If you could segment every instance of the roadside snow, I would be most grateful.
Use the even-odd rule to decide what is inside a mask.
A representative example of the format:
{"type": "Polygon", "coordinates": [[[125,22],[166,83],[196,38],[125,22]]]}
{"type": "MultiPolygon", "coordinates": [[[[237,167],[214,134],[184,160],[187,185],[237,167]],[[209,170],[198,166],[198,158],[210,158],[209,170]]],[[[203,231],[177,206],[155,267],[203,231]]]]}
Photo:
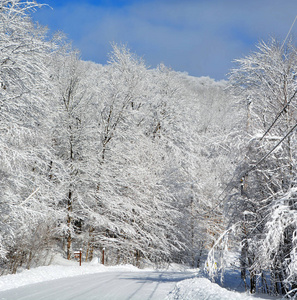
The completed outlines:
{"type": "MultiPolygon", "coordinates": [[[[2,276],[0,278],[0,294],[3,299],[40,299],[41,295],[43,291],[51,291],[55,287],[55,299],[70,299],[67,293],[62,297],[62,293],[71,287],[72,299],[83,299],[88,293],[88,299],[98,299],[91,297],[90,290],[91,288],[96,295],[102,293],[101,299],[109,299],[111,292],[114,299],[157,299],[176,300],[201,300],[205,299],[212,300],[232,300],[271,299],[281,299],[267,296],[253,296],[243,293],[228,290],[209,280],[203,277],[196,277],[203,275],[197,270],[189,269],[179,265],[170,265],[167,270],[154,270],[145,269],[141,270],[131,265],[117,266],[103,266],[96,260],[90,263],[85,263],[80,267],[77,262],[69,261],[65,260],[60,257],[56,257],[53,265],[40,267],[29,270],[25,270],[17,274],[2,276]],[[32,298],[33,296],[31,289],[28,285],[37,283],[42,285],[35,287],[35,294],[36,298],[32,298]],[[67,278],[81,275],[89,275],[93,277],[79,277],[67,282],[67,278]],[[21,298],[19,293],[24,293],[24,298],[21,298]],[[62,279],[59,281],[54,281],[57,279],[62,279]],[[112,288],[116,285],[117,289],[112,288]],[[84,281],[84,284],[78,284],[84,281]],[[25,297],[27,292],[29,296],[25,297]],[[105,294],[107,298],[103,298],[105,294]],[[87,286],[91,284],[90,288],[87,286]],[[17,288],[21,289],[13,290],[17,288]]],[[[233,288],[239,283],[235,273],[229,272],[230,278],[226,278],[227,286],[233,288]]],[[[46,299],[53,299],[50,293],[46,299]]]]}
{"type": "Polygon", "coordinates": [[[226,299],[231,300],[235,300],[239,299],[243,300],[247,299],[251,300],[253,298],[244,294],[229,291],[225,289],[205,278],[197,278],[193,279],[185,280],[179,283],[177,283],[175,289],[168,295],[167,300],[186,299],[201,299],[222,300],[226,299]]]}
{"type": "Polygon", "coordinates": [[[191,279],[180,281],[182,282],[177,283],[173,291],[167,296],[166,300],[192,300],[197,299],[202,300],[206,299],[217,300],[239,300],[264,299],[268,299],[268,297],[263,298],[257,297],[252,296],[245,293],[241,293],[227,290],[227,289],[221,287],[217,284],[213,283],[209,280],[205,278],[194,278],[196,279],[191,279]]]}
{"type": "Polygon", "coordinates": [[[116,266],[106,267],[96,262],[86,263],[79,266],[77,262],[69,261],[59,258],[55,258],[54,265],[38,267],[30,270],[25,270],[20,273],[16,274],[1,276],[0,279],[0,291],[16,288],[27,285],[41,282],[70,277],[82,275],[98,273],[105,272],[121,272],[119,271],[128,272],[139,272],[143,271],[131,265],[116,266]]]}
{"type": "Polygon", "coordinates": [[[169,292],[173,290],[177,282],[195,277],[194,272],[152,271],[141,271],[129,271],[101,272],[94,274],[90,274],[47,281],[42,282],[4,291],[0,291],[0,299],[11,300],[87,300],[164,300],[169,292]]]}

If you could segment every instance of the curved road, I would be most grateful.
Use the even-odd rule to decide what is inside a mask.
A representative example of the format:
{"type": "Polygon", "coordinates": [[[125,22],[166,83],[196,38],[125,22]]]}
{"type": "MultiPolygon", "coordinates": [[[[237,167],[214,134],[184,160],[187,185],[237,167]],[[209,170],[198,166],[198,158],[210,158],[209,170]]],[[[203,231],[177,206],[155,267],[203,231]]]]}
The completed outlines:
{"type": "Polygon", "coordinates": [[[34,284],[0,292],[0,300],[90,300],[136,300],[157,299],[164,300],[169,292],[173,290],[176,283],[182,280],[195,277],[195,274],[190,272],[172,272],[143,271],[139,272],[107,272],[71,277],[34,284]]]}

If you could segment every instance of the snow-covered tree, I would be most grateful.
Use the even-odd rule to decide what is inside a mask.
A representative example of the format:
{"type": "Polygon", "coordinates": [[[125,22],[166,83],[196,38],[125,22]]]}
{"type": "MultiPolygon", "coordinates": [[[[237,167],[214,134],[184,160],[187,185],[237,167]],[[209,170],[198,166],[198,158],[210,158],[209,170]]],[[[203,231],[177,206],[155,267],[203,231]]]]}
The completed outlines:
{"type": "Polygon", "coordinates": [[[242,277],[252,294],[259,288],[269,293],[275,293],[282,294],[294,288],[294,269],[292,265],[294,257],[295,223],[294,218],[295,202],[290,196],[295,188],[296,178],[295,156],[296,138],[293,131],[296,126],[296,49],[292,43],[287,43],[284,48],[275,39],[268,43],[261,42],[258,46],[258,51],[242,59],[237,60],[238,68],[231,71],[230,84],[233,91],[245,113],[242,119],[245,123],[242,140],[238,145],[242,150],[242,155],[239,159],[237,174],[234,176],[238,183],[238,192],[231,195],[229,203],[229,214],[231,225],[237,224],[237,241],[241,249],[240,263],[242,277]],[[257,280],[261,274],[262,280],[257,280]],[[266,281],[266,285],[259,283],[266,281]],[[274,235],[275,241],[271,240],[274,235]]]}
{"type": "Polygon", "coordinates": [[[93,190],[93,199],[90,205],[90,218],[88,255],[91,259],[94,247],[100,250],[107,248],[111,258],[118,261],[128,261],[138,264],[140,258],[146,258],[152,260],[163,258],[170,259],[170,247],[178,246],[178,239],[176,239],[171,218],[176,212],[170,204],[171,199],[162,185],[162,178],[164,170],[164,162],[165,150],[161,143],[155,139],[157,132],[151,129],[152,119],[152,102],[155,97],[153,84],[149,80],[151,76],[143,61],[129,51],[126,47],[114,45],[110,63],[98,79],[98,114],[97,118],[99,136],[96,147],[97,153],[96,189],[93,190]]]}
{"type": "Polygon", "coordinates": [[[52,48],[50,43],[46,41],[44,29],[33,24],[30,19],[29,12],[39,6],[35,1],[15,1],[0,1],[0,46],[1,50],[0,57],[0,153],[1,219],[1,256],[6,264],[10,266],[11,271],[15,272],[19,264],[26,263],[28,267],[36,251],[41,251],[41,247],[33,248],[33,241],[36,236],[36,228],[43,224],[45,230],[52,230],[46,226],[51,223],[53,210],[55,203],[49,180],[49,164],[52,159],[52,154],[49,148],[47,132],[49,124],[48,120],[49,104],[45,99],[50,89],[46,64],[52,48]]]}
{"type": "Polygon", "coordinates": [[[64,219],[59,226],[60,234],[67,239],[66,247],[67,257],[70,260],[72,252],[72,241],[77,232],[81,232],[82,222],[85,216],[84,205],[87,205],[89,199],[92,192],[94,168],[92,158],[96,155],[94,142],[96,138],[94,114],[93,96],[95,87],[91,86],[92,80],[88,73],[88,69],[87,65],[80,61],[76,52],[63,48],[52,57],[52,68],[51,81],[54,86],[52,103],[56,109],[53,113],[53,118],[55,123],[52,128],[52,146],[58,159],[63,165],[64,171],[63,178],[57,178],[60,186],[56,187],[62,189],[64,194],[60,202],[61,209],[64,213],[64,219]]]}

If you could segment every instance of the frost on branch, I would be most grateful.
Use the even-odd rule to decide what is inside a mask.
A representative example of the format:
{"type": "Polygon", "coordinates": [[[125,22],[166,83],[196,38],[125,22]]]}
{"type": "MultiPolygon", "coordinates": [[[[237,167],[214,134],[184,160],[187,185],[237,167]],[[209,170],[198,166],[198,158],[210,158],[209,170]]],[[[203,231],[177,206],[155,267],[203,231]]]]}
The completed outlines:
{"type": "Polygon", "coordinates": [[[286,292],[293,288],[296,288],[297,274],[297,225],[297,209],[296,205],[297,193],[297,188],[292,188],[289,192],[279,199],[275,200],[271,206],[267,218],[267,222],[265,228],[265,237],[259,248],[259,259],[256,266],[262,269],[270,269],[274,270],[276,282],[281,280],[285,285],[286,292]]]}

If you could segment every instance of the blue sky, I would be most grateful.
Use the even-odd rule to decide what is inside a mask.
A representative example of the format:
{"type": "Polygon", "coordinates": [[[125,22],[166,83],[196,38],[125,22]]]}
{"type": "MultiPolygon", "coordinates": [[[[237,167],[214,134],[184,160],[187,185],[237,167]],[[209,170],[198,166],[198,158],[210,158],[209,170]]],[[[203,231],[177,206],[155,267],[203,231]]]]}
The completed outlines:
{"type": "MultiPolygon", "coordinates": [[[[252,51],[256,51],[256,44],[261,40],[268,41],[271,36],[283,41],[286,36],[297,13],[297,0],[291,0],[84,0],[46,0],[41,3],[47,3],[52,9],[45,6],[33,14],[33,19],[43,25],[47,25],[52,32],[61,30],[73,41],[73,46],[80,50],[82,59],[105,64],[111,48],[110,42],[126,43],[132,51],[143,57],[148,66],[154,67],[161,62],[177,71],[184,71],[194,76],[209,76],[217,80],[226,79],[226,75],[233,66],[232,60],[248,55],[252,51]]],[[[292,31],[297,40],[297,21],[292,31]]]]}

